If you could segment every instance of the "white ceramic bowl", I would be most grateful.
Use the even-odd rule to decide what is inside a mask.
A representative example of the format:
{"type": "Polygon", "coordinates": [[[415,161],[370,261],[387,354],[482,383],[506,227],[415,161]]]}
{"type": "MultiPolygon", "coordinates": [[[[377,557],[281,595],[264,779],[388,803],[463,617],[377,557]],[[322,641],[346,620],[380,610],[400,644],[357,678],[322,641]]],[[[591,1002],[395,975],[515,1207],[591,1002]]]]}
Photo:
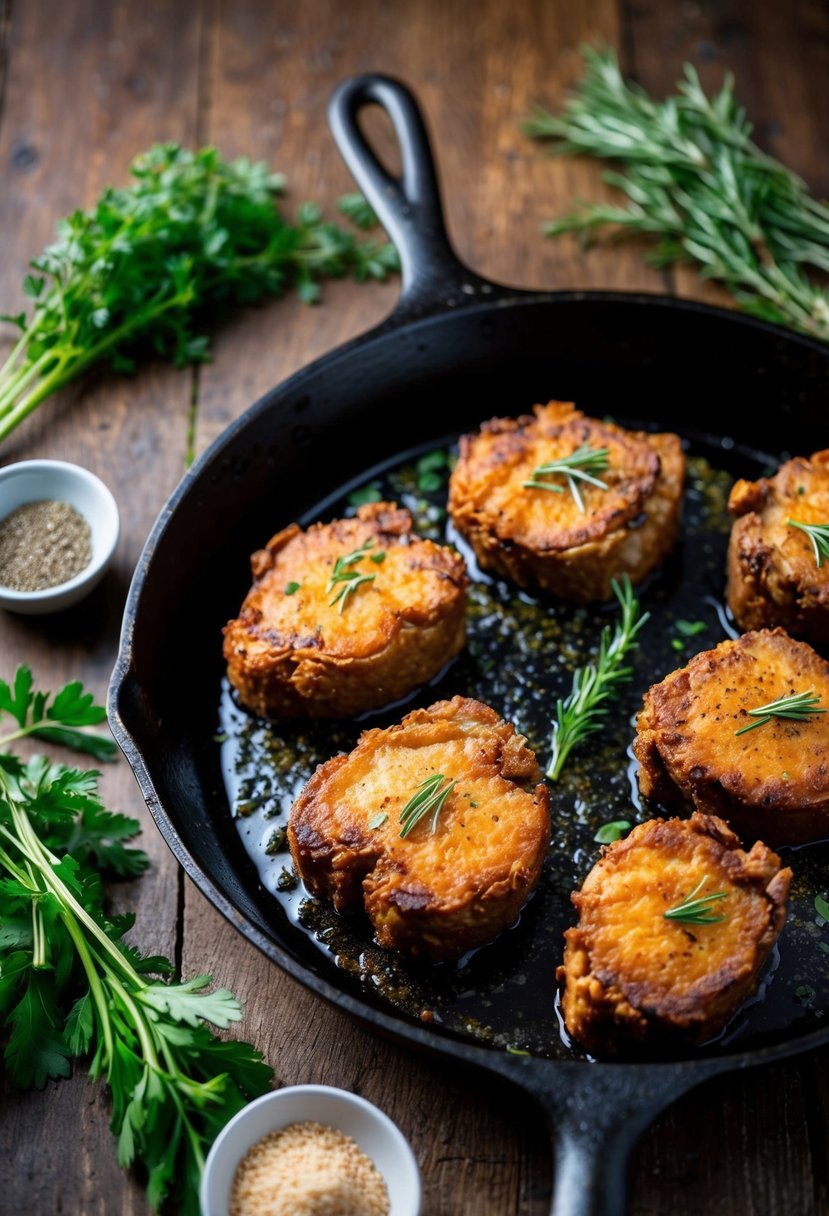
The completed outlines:
{"type": "Polygon", "coordinates": [[[94,475],[80,466],[55,460],[31,460],[0,467],[0,521],[21,506],[32,501],[53,500],[67,502],[83,515],[90,527],[92,556],[88,565],[72,579],[52,587],[36,591],[18,591],[0,584],[0,606],[23,614],[42,614],[62,610],[79,601],[99,582],[111,559],[119,536],[119,514],[116,502],[108,488],[94,475]]]}
{"type": "Polygon", "coordinates": [[[237,1165],[249,1149],[265,1135],[296,1122],[312,1121],[333,1127],[350,1136],[373,1161],[387,1183],[390,1203],[390,1216],[419,1216],[421,1193],[419,1170],[410,1146],[398,1128],[383,1112],[366,1100],[341,1089],[326,1086],[306,1085],[278,1089],[251,1102],[229,1121],[214,1143],[206,1160],[200,1191],[201,1216],[228,1216],[232,1182],[237,1165]]]}

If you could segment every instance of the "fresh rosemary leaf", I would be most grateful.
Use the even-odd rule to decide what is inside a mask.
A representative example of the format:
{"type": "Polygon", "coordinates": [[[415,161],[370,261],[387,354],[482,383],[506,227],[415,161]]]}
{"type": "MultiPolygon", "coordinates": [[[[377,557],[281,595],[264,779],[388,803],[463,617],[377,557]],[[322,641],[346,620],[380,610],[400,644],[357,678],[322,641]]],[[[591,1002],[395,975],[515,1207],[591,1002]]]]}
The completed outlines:
{"type": "Polygon", "coordinates": [[[787,518],[786,523],[791,526],[801,530],[807,535],[812,545],[817,567],[821,567],[825,558],[829,558],[829,524],[806,524],[787,518]]]}
{"type": "Polygon", "coordinates": [[[822,895],[816,895],[814,902],[815,909],[818,915],[829,924],[829,903],[822,895]]]}
{"type": "MultiPolygon", "coordinates": [[[[265,165],[242,158],[226,163],[212,147],[193,152],[171,143],[155,145],[131,164],[132,184],[122,189],[106,188],[92,211],[76,211],[58,223],[57,239],[33,260],[23,288],[32,301],[32,314],[2,318],[17,325],[20,335],[0,373],[0,438],[4,437],[41,402],[97,362],[107,362],[118,372],[133,372],[142,354],[171,359],[179,367],[207,360],[210,353],[206,329],[218,315],[283,294],[292,284],[305,302],[314,303],[320,297],[319,279],[350,274],[357,280],[380,279],[399,267],[396,251],[389,243],[365,240],[324,219],[315,204],[300,205],[294,223],[282,216],[278,204],[285,182],[265,165]]],[[[362,226],[370,220],[370,210],[352,197],[341,209],[362,226]]]]}
{"type": "Polygon", "coordinates": [[[346,606],[349,596],[355,593],[361,585],[374,582],[376,575],[360,575],[355,572],[343,575],[343,578],[349,580],[340,589],[330,602],[330,606],[340,603],[339,613],[342,614],[346,606]]]}
{"type": "Polygon", "coordinates": [[[726,898],[728,893],[720,891],[703,896],[698,895],[708,880],[707,875],[703,877],[687,898],[664,912],[664,918],[690,924],[700,925],[724,922],[728,918],[724,913],[718,914],[714,910],[718,902],[726,898]]]}
{"type": "Polygon", "coordinates": [[[553,141],[552,152],[582,154],[618,162],[622,171],[605,173],[605,179],[627,196],[621,205],[594,204],[581,207],[547,226],[551,237],[574,231],[589,240],[606,230],[657,241],[651,261],[662,267],[681,262],[695,264],[703,277],[714,278],[726,286],[743,309],[766,320],[788,325],[812,336],[829,341],[829,292],[821,278],[829,269],[829,206],[814,199],[803,182],[780,162],[762,152],[751,139],[751,127],[735,97],[733,79],[728,76],[720,92],[709,99],[702,90],[696,71],[687,63],[676,94],[658,102],[622,78],[613,50],[586,50],[584,77],[558,118],[539,108],[525,129],[530,136],[553,141]]]}
{"type": "Polygon", "coordinates": [[[826,712],[825,708],[817,708],[821,696],[815,693],[813,687],[804,692],[791,694],[778,700],[747,711],[749,715],[758,719],[733,732],[738,736],[765,724],[775,717],[788,720],[802,721],[808,719],[811,715],[822,714],[826,712]]]}
{"type": "Polygon", "coordinates": [[[649,618],[649,612],[641,613],[629,579],[626,574],[620,584],[614,580],[613,589],[621,610],[621,619],[612,632],[607,625],[601,632],[598,657],[595,662],[574,671],[571,691],[565,700],[558,699],[551,743],[551,757],[546,775],[550,781],[557,780],[571,751],[586,737],[602,728],[607,712],[606,703],[632,675],[632,669],[624,664],[625,655],[636,645],[635,637],[649,618]]]}
{"type": "MultiPolygon", "coordinates": [[[[360,547],[349,554],[337,558],[326,589],[328,593],[342,583],[333,599],[329,602],[329,606],[340,604],[339,611],[342,615],[349,597],[362,585],[373,582],[377,576],[361,574],[353,568],[374,548],[375,542],[373,538],[368,538],[360,547]]],[[[379,554],[373,554],[372,560],[376,559],[379,554]]],[[[385,551],[380,551],[383,555],[382,561],[385,556],[385,551]]]]}
{"type": "Polygon", "coordinates": [[[416,792],[403,808],[400,814],[401,835],[404,839],[425,816],[432,812],[431,833],[435,832],[439,816],[449,795],[458,783],[454,779],[444,786],[447,779],[444,775],[437,773],[423,781],[416,792]]]}
{"type": "Polygon", "coordinates": [[[594,842],[602,844],[607,844],[612,843],[620,839],[630,830],[632,825],[630,821],[624,820],[611,821],[601,825],[593,838],[594,842]]]}
{"type": "Polygon", "coordinates": [[[583,513],[585,508],[577,482],[582,481],[605,490],[609,487],[594,475],[607,469],[609,452],[607,448],[594,449],[583,443],[569,456],[538,466],[534,471],[531,479],[523,483],[524,488],[540,489],[558,493],[563,492],[563,488],[546,480],[548,477],[562,476],[566,478],[569,489],[579,511],[583,513]]]}

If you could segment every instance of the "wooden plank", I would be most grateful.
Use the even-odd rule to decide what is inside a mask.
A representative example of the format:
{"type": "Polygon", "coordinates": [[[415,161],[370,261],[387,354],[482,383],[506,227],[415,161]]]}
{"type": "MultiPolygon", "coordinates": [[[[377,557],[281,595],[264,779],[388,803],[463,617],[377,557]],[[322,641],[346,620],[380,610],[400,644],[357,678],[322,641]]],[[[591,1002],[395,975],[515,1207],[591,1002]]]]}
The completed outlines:
{"type": "MultiPolygon", "coordinates": [[[[115,6],[85,0],[69,5],[31,0],[14,6],[9,28],[9,67],[0,139],[4,189],[0,195],[0,298],[8,312],[23,307],[20,285],[28,259],[51,238],[55,219],[79,206],[90,206],[106,183],[124,184],[131,158],[158,139],[195,140],[200,19],[198,5],[172,7],[159,0],[127,0],[115,6]]],[[[121,509],[122,535],[113,569],[87,603],[58,617],[25,618],[4,614],[0,630],[1,671],[6,677],[17,662],[29,661],[40,684],[53,689],[78,676],[103,699],[116,653],[121,612],[132,572],[153,519],[183,470],[191,387],[191,375],[151,366],[133,381],[100,374],[43,405],[2,447],[2,461],[44,456],[75,461],[97,473],[112,487],[121,509]]],[[[109,1105],[103,1086],[90,1086],[82,1071],[69,1082],[48,1086],[44,1093],[4,1094],[4,1150],[0,1167],[0,1209],[3,1213],[72,1211],[86,1214],[120,1212],[127,1216],[147,1211],[142,1188],[116,1165],[116,1144],[108,1129],[109,1105]]],[[[129,768],[123,760],[107,769],[102,784],[106,804],[141,819],[146,829],[142,842],[154,861],[151,871],[139,881],[113,889],[114,906],[134,908],[138,918],[131,938],[148,953],[175,952],[180,874],[176,865],[153,826],[129,768]]]]}
{"type": "Polygon", "coordinates": [[[763,1069],[730,1075],[685,1096],[656,1122],[641,1142],[633,1158],[632,1216],[661,1216],[665,1211],[710,1216],[779,1216],[796,1211],[800,1216],[819,1216],[827,1210],[815,1204],[813,1175],[816,1164],[803,1133],[804,1089],[798,1062],[790,1062],[763,1069]]]}

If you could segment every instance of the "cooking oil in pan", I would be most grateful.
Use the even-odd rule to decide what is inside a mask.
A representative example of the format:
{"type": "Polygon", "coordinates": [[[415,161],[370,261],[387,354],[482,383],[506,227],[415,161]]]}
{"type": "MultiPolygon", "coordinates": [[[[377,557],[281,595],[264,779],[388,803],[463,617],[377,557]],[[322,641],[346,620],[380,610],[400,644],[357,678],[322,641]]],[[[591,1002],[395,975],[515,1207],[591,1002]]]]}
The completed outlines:
{"type": "MultiPolygon", "coordinates": [[[[221,693],[218,730],[228,802],[243,843],[280,915],[320,953],[320,966],[331,969],[331,982],[377,1004],[455,1035],[539,1056],[570,1058],[577,1053],[560,1030],[554,972],[562,954],[564,929],[575,921],[569,898],[598,858],[597,829],[613,820],[639,822],[660,811],[641,805],[629,748],[642,695],[650,684],[735,632],[722,599],[729,520],[726,505],[733,472],[753,477],[766,472],[768,460],[702,440],[692,445],[680,543],[661,571],[636,591],[650,617],[631,660],[634,678],[611,705],[603,729],[572,755],[559,781],[550,787],[552,820],[550,847],[540,885],[511,930],[454,964],[420,964],[375,945],[367,918],[337,915],[327,903],[309,897],[293,872],[285,831],[291,803],[319,763],[354,746],[362,728],[393,724],[409,709],[459,694],[485,701],[526,736],[543,769],[547,764],[556,700],[569,692],[573,669],[594,658],[601,629],[616,618],[616,605],[576,607],[541,599],[481,573],[464,544],[447,523],[445,503],[452,448],[410,454],[323,502],[302,524],[355,511],[358,501],[393,500],[409,508],[419,533],[460,547],[470,569],[468,647],[443,673],[404,703],[355,721],[268,723],[239,708],[225,682],[221,693]],[[692,637],[677,626],[679,621],[694,622],[692,637]]],[[[826,896],[829,843],[780,851],[795,872],[788,919],[777,953],[768,963],[758,992],[707,1051],[734,1050],[820,1026],[829,1003],[829,927],[815,909],[815,896],[826,896]]]]}

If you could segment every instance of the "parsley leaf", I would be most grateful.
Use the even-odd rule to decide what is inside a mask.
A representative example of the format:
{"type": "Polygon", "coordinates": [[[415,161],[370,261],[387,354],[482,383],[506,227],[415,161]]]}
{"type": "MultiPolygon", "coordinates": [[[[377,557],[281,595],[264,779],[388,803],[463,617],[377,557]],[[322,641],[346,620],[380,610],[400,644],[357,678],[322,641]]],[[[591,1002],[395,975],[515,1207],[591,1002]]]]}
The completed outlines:
{"type": "MultiPolygon", "coordinates": [[[[133,373],[142,354],[169,359],[178,367],[206,361],[211,356],[207,330],[218,316],[284,293],[293,284],[302,300],[315,304],[320,296],[319,279],[350,274],[357,280],[382,279],[400,267],[396,251],[389,243],[361,238],[324,219],[316,204],[301,204],[293,223],[284,217],[277,203],[286,183],[265,165],[241,158],[227,163],[213,147],[193,151],[165,142],[136,157],[131,167],[132,184],[120,189],[107,188],[91,211],[76,211],[58,223],[56,240],[33,259],[23,289],[32,301],[32,314],[4,318],[20,328],[20,337],[0,372],[0,440],[45,399],[93,365],[105,360],[117,372],[133,373]]],[[[349,196],[340,209],[362,228],[373,218],[366,203],[349,196]]]]}
{"type": "MultiPolygon", "coordinates": [[[[148,1203],[154,1210],[165,1201],[185,1216],[197,1216],[199,1180],[207,1148],[229,1118],[249,1100],[268,1089],[273,1072],[249,1044],[218,1040],[208,1026],[225,1028],[242,1016],[238,1000],[224,988],[209,992],[207,975],[176,983],[163,980],[174,968],[164,957],[143,957],[122,939],[135,920],[131,913],[109,918],[104,907],[103,871],[130,878],[149,864],[144,853],[130,844],[140,827],[136,819],[106,810],[97,795],[97,772],[75,770],[37,756],[25,763],[10,753],[0,755],[0,1031],[5,1039],[5,1067],[15,1085],[43,1087],[50,1080],[69,1076],[72,1059],[88,1055],[90,1076],[107,1081],[112,1099],[111,1129],[118,1138],[118,1159],[124,1166],[140,1162],[146,1174],[148,1203]]],[[[81,728],[103,721],[104,710],[74,681],[55,696],[34,691],[30,669],[20,668],[11,684],[0,681],[0,708],[16,720],[15,738],[41,734],[40,722],[53,720],[84,746],[89,740],[81,728]]]]}
{"type": "Polygon", "coordinates": [[[32,674],[29,666],[23,665],[17,669],[12,686],[0,679],[0,712],[10,714],[17,723],[19,730],[0,738],[0,748],[23,737],[31,736],[78,750],[102,760],[112,759],[118,750],[111,739],[85,732],[82,728],[103,722],[106,717],[105,708],[94,704],[93,695],[85,691],[79,681],[72,682],[59,692],[50,703],[51,693],[34,692],[32,688],[32,674]]]}

